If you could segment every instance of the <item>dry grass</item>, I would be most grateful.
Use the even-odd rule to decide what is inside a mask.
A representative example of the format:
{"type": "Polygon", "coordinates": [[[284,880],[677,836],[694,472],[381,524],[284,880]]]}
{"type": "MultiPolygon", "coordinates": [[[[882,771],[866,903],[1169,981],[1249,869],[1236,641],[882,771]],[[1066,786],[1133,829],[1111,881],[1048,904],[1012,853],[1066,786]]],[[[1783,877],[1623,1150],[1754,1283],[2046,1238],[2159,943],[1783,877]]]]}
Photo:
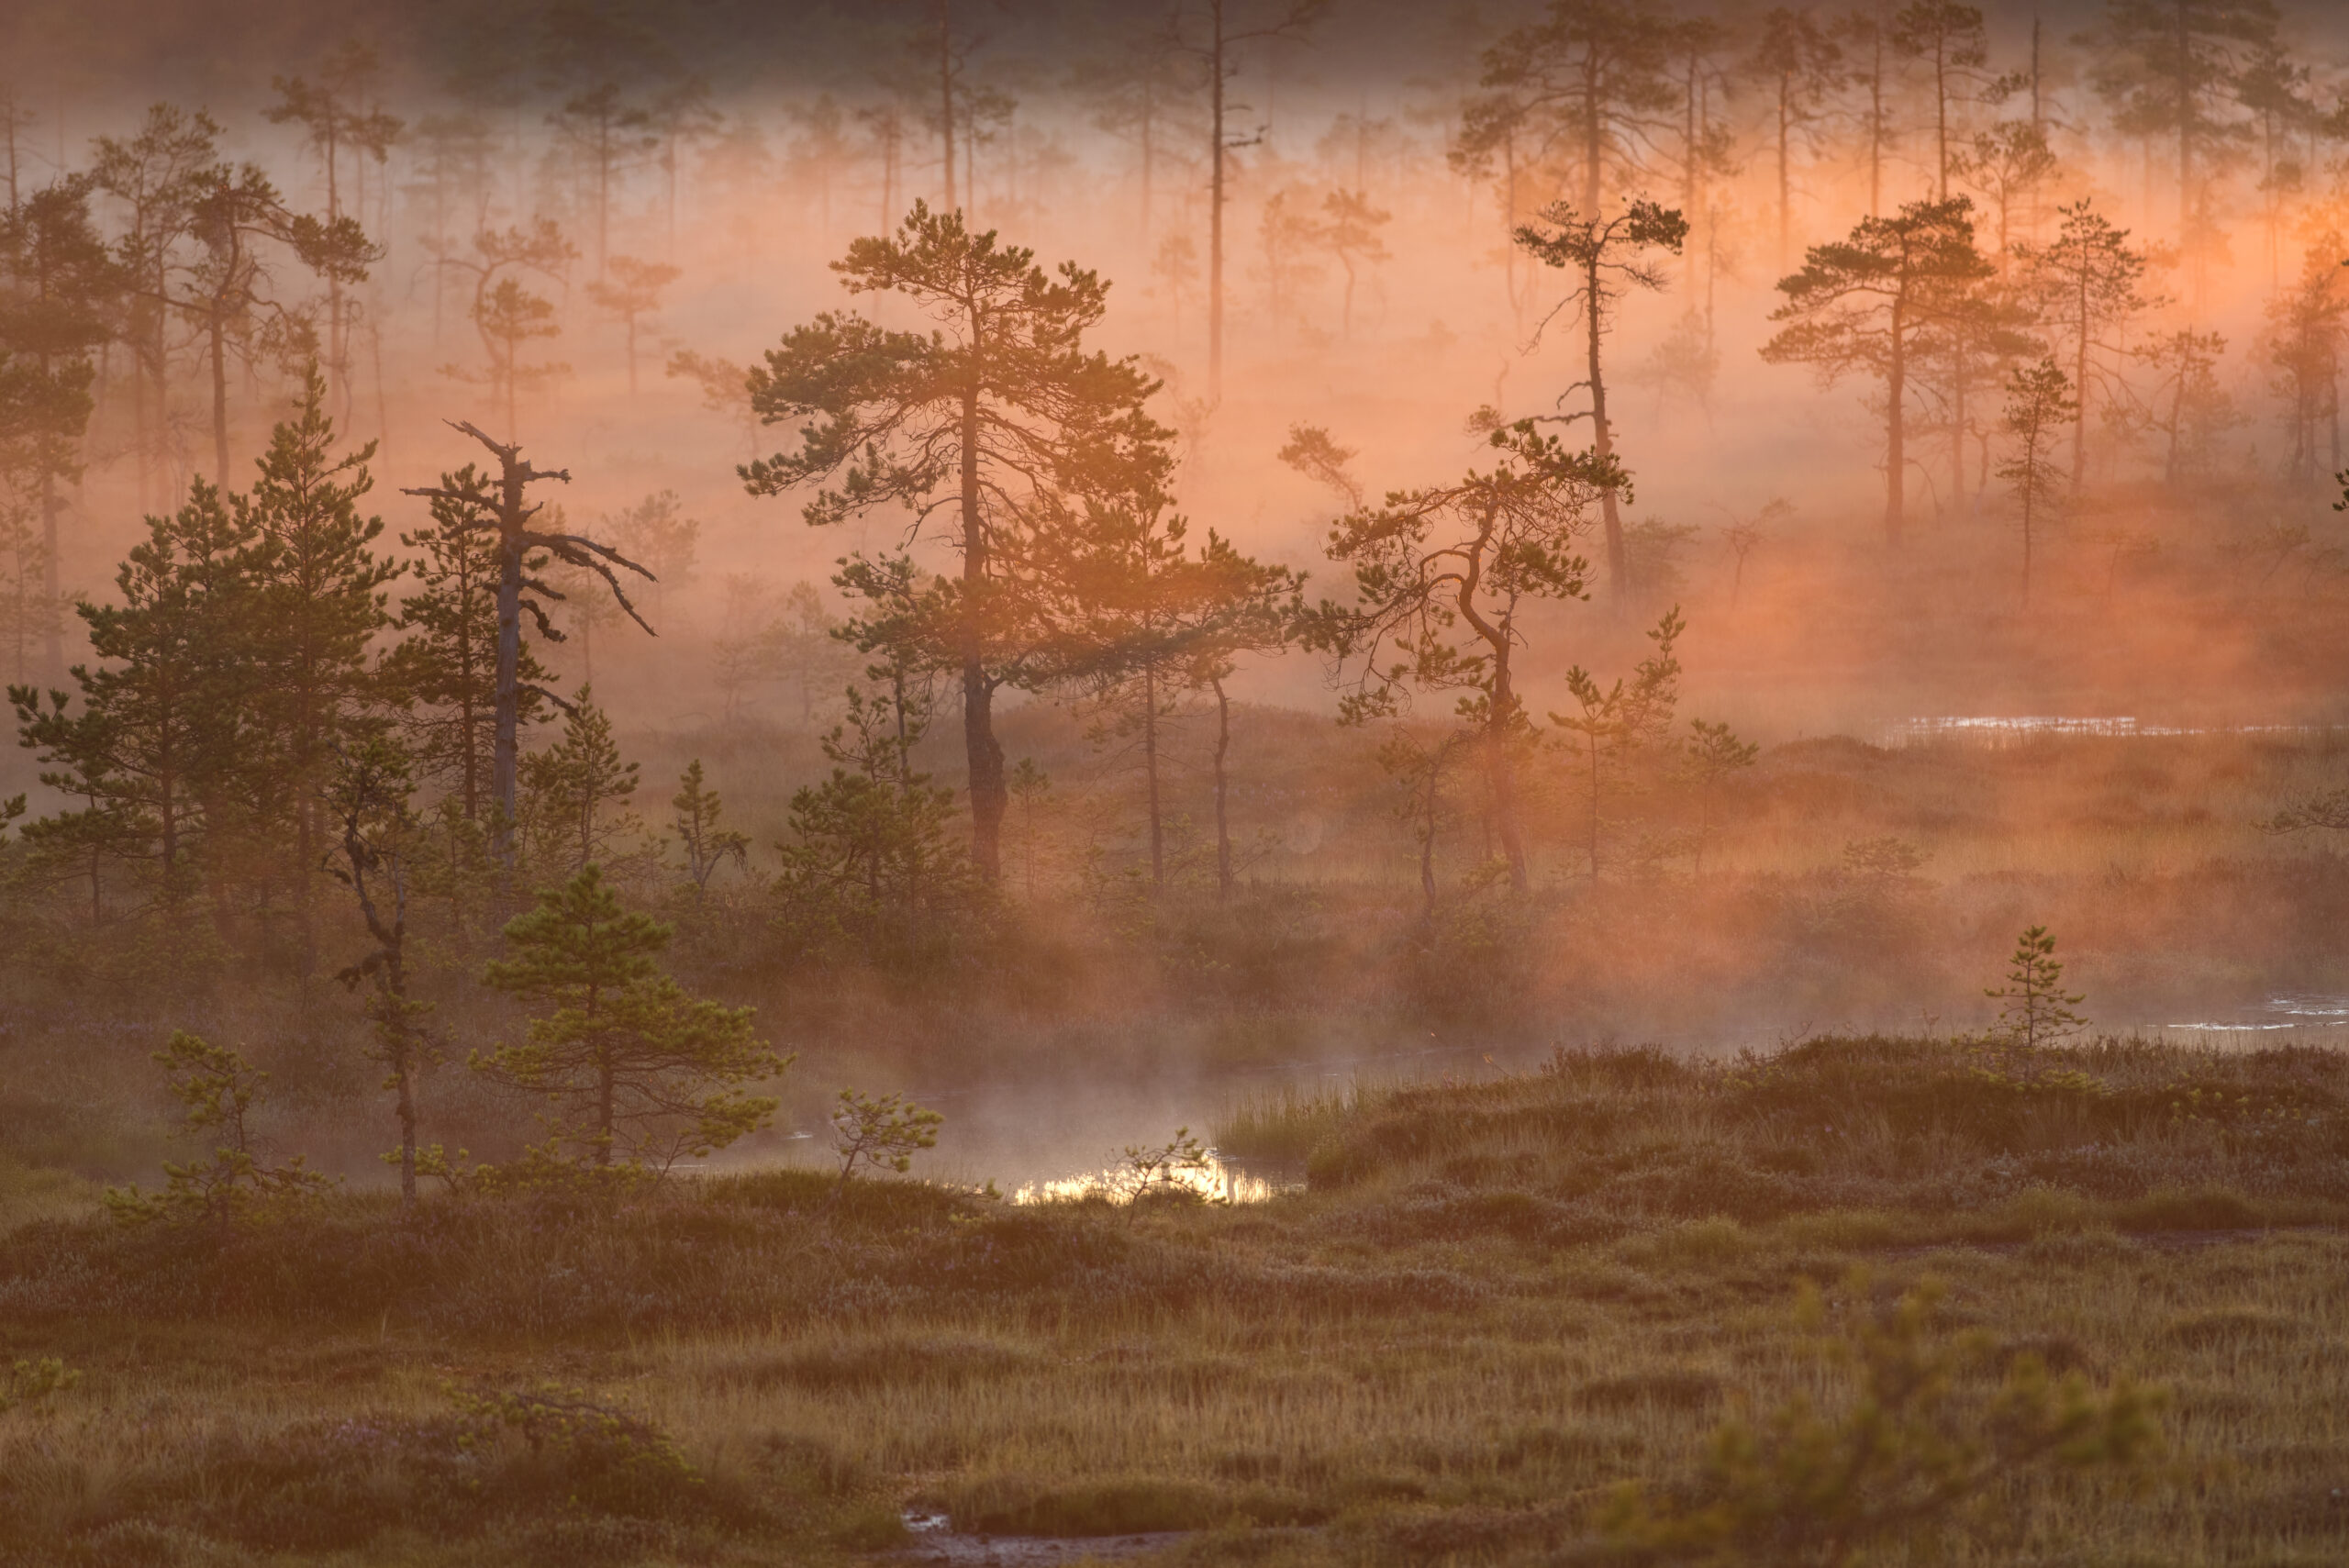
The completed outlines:
{"type": "Polygon", "coordinates": [[[2349,1242],[2336,1227],[2349,1093],[2339,1061],[2288,1053],[2241,1058],[2113,1045],[2027,1059],[1861,1040],[1720,1069],[1690,1069],[1645,1052],[1573,1055],[1528,1076],[1262,1105],[1219,1136],[1311,1150],[1314,1190],[1252,1207],[1158,1204],[1130,1218],[1093,1203],[1020,1209],[922,1183],[870,1184],[830,1210],[820,1181],[796,1174],[702,1182],[618,1210],[436,1207],[413,1226],[364,1199],[274,1221],[233,1240],[129,1237],[84,1219],[21,1225],[0,1243],[0,1357],[62,1354],[83,1384],[0,1423],[0,1540],[25,1563],[827,1562],[890,1544],[900,1506],[942,1507],[966,1528],[1078,1534],[1163,1527],[1208,1530],[1177,1551],[1195,1562],[1533,1562],[1587,1549],[1589,1502],[1614,1481],[1683,1475],[1715,1421],[1802,1394],[1833,1403],[1847,1373],[1818,1359],[1788,1311],[1798,1281],[1846,1296],[1854,1262],[1872,1267],[1872,1298],[1930,1273],[1951,1281],[1956,1318],[2064,1371],[2165,1385],[2174,1461],[2140,1491],[2034,1484],[1999,1501],[2009,1536],[1960,1549],[1959,1562],[2321,1563],[2349,1551],[2349,1511],[2332,1496],[2349,1395],[2349,1242]],[[469,1452],[449,1390],[553,1385],[670,1440],[699,1481],[646,1489],[613,1455],[542,1451],[493,1431],[469,1452]],[[2227,1107],[2197,1122],[2166,1107],[2197,1088],[2227,1107]]]}

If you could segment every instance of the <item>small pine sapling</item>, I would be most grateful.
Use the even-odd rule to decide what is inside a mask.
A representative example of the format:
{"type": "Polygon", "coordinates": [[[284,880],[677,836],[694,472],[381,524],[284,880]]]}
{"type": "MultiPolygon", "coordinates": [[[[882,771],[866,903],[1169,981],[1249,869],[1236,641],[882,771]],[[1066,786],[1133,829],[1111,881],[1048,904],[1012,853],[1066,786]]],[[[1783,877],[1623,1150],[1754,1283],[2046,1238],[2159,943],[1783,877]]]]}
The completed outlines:
{"type": "Polygon", "coordinates": [[[2003,986],[1987,988],[1984,995],[2003,1005],[1993,1035],[2006,1042],[2029,1049],[2051,1043],[2085,1028],[2088,1020],[2070,1009],[2084,1000],[2084,995],[2063,990],[2064,965],[2053,957],[2056,940],[2044,926],[2033,926],[2021,935],[2003,986]]]}
{"type": "Polygon", "coordinates": [[[161,1194],[143,1194],[135,1183],[127,1189],[106,1188],[103,1198],[109,1213],[118,1223],[190,1225],[208,1221],[226,1231],[260,1200],[309,1196],[331,1185],[329,1179],[308,1170],[301,1155],[284,1164],[264,1164],[260,1142],[248,1127],[250,1113],[262,1097],[268,1074],[254,1067],[232,1048],[213,1046],[190,1032],[175,1031],[165,1049],[151,1058],[164,1069],[167,1089],[185,1108],[184,1125],[192,1133],[212,1130],[218,1141],[209,1161],[184,1165],[165,1163],[166,1185],[161,1194]]]}
{"type": "Polygon", "coordinates": [[[6,1374],[0,1376],[0,1416],[17,1408],[41,1406],[53,1396],[71,1388],[81,1381],[81,1372],[69,1366],[61,1357],[16,1360],[6,1374]]]}
{"type": "Polygon", "coordinates": [[[875,1099],[852,1088],[843,1088],[830,1118],[834,1148],[842,1160],[835,1198],[861,1165],[902,1173],[908,1172],[914,1153],[934,1147],[942,1115],[908,1102],[902,1094],[891,1094],[875,1099]]]}
{"type": "Polygon", "coordinates": [[[417,1168],[417,1113],[415,1092],[417,1074],[439,1058],[435,1044],[419,1021],[431,1006],[409,995],[406,945],[412,873],[411,848],[422,832],[407,804],[412,788],[406,757],[392,739],[376,735],[340,751],[327,801],[334,823],[341,831],[341,866],[328,862],[328,873],[351,889],[373,946],[364,957],[338,973],[337,979],[350,990],[370,987],[364,1009],[376,1038],[372,1056],[386,1069],[383,1087],[394,1094],[401,1146],[383,1157],[400,1172],[403,1206],[415,1205],[417,1168]]]}
{"type": "Polygon", "coordinates": [[[2003,425],[2013,444],[2010,456],[1998,464],[1997,473],[2010,485],[2019,514],[2022,548],[2020,580],[2020,601],[2028,606],[2036,537],[2051,512],[2062,504],[2065,473],[2052,454],[2061,428],[2076,421],[2080,409],[2068,378],[2052,358],[2034,367],[2015,369],[2009,377],[2003,425]]]}
{"type": "Polygon", "coordinates": [[[1695,843],[1694,873],[1701,875],[1702,857],[1711,831],[1712,808],[1719,787],[1728,778],[1756,764],[1760,749],[1758,744],[1741,740],[1725,721],[1717,724],[1692,717],[1691,734],[1681,742],[1681,760],[1685,774],[1696,788],[1698,805],[1698,822],[1695,843]]]}
{"type": "Polygon", "coordinates": [[[1030,758],[1022,758],[1008,777],[1008,790],[1020,810],[1021,852],[1025,897],[1032,904],[1035,896],[1035,879],[1038,837],[1037,813],[1051,799],[1052,785],[1049,775],[1030,758]]]}
{"type": "MultiPolygon", "coordinates": [[[[1669,1499],[1650,1497],[1632,1483],[1619,1490],[1599,1516],[1610,1543],[1638,1552],[1637,1561],[1842,1564],[1887,1553],[1941,1562],[1946,1544],[1964,1537],[2017,1485],[2053,1472],[2131,1471],[2156,1454],[2162,1444],[2156,1396],[2121,1380],[2099,1393],[2076,1373],[2057,1383],[2035,1355],[2016,1357],[1995,1389],[1983,1386],[1998,1353],[1987,1334],[1945,1334],[1940,1309],[1943,1288],[1929,1279],[1896,1304],[1847,1325],[1820,1346],[1830,1362],[1847,1368],[1858,1383],[1857,1397],[1845,1411],[1821,1411],[1799,1395],[1757,1426],[1732,1419],[1718,1429],[1702,1474],[1669,1499]]],[[[1825,1329],[1828,1314],[1814,1287],[1807,1286],[1798,1315],[1806,1329],[1825,1329]]],[[[1856,1277],[1842,1294],[1853,1304],[1870,1300],[1865,1277],[1856,1277]]]]}
{"type": "Polygon", "coordinates": [[[1204,1174],[1212,1168],[1208,1151],[1183,1126],[1165,1144],[1153,1146],[1127,1145],[1110,1172],[1108,1186],[1128,1203],[1130,1215],[1147,1197],[1155,1193],[1193,1190],[1186,1178],[1204,1174]]]}
{"type": "Polygon", "coordinates": [[[702,762],[694,758],[681,778],[679,792],[672,798],[674,831],[686,857],[685,871],[694,884],[696,903],[705,900],[709,881],[719,865],[729,861],[747,874],[750,840],[747,835],[721,827],[721,801],[717,792],[706,786],[702,762]]]}
{"type": "Polygon", "coordinates": [[[640,913],[627,911],[592,863],[558,888],[540,890],[535,908],[510,922],[504,932],[512,957],[488,965],[484,983],[549,1008],[530,1022],[526,1040],[473,1056],[473,1070],[548,1100],[551,1138],[532,1158],[555,1180],[566,1161],[575,1173],[626,1179],[662,1173],[682,1158],[704,1158],[768,1122],[779,1102],[746,1093],[744,1086],[781,1074],[790,1062],[756,1038],[751,1007],[731,1008],[688,995],[659,968],[656,956],[669,945],[673,929],[640,913]]]}

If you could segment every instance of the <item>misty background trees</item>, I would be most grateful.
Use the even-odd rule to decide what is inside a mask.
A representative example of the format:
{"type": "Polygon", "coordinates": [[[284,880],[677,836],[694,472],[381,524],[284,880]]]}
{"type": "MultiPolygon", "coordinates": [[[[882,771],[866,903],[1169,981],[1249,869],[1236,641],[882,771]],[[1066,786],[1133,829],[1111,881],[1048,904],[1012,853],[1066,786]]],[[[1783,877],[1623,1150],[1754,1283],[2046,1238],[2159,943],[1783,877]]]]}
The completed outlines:
{"type": "Polygon", "coordinates": [[[2332,510],[2349,276],[2349,45],[2316,8],[2196,8],[2181,36],[2132,0],[2046,14],[1939,1],[1743,10],[1561,0],[1455,15],[1375,1],[1199,0],[1148,16],[1101,4],[757,8],[513,0],[459,16],[434,6],[270,30],[245,6],[236,58],[175,64],[56,12],[9,57],[97,72],[9,97],[0,237],[0,643],[21,744],[0,782],[27,804],[0,856],[12,919],[193,978],[250,971],[304,995],[365,952],[364,1017],[385,1062],[437,1060],[402,1018],[488,960],[505,924],[592,866],[629,907],[670,917],[697,977],[859,966],[1015,983],[1032,931],[1066,919],[1100,940],[1169,941],[1211,976],[1237,962],[1184,922],[1334,883],[1414,912],[1421,954],[1575,901],[1734,882],[1775,853],[1752,826],[1775,744],[1834,725],[1879,736],[1905,705],[2152,705],[2323,709],[2349,537],[2332,510]],[[2165,682],[2170,623],[2252,662],[2288,640],[2282,678],[2165,682]]]}

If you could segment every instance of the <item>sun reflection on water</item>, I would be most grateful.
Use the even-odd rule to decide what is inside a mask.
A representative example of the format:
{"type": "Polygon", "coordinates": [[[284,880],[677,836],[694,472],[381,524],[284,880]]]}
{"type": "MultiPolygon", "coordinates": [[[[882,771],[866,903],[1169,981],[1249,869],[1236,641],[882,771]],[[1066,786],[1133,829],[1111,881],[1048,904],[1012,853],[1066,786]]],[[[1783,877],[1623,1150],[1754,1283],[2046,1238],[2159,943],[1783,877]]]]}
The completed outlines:
{"type": "MultiPolygon", "coordinates": [[[[1294,1183],[1273,1179],[1228,1162],[1210,1151],[1200,1168],[1170,1172],[1159,1184],[1182,1189],[1214,1202],[1247,1203],[1263,1202],[1294,1183]]],[[[1131,1203],[1138,1195],[1132,1175],[1118,1167],[1105,1167],[1098,1170],[1022,1184],[1009,1195],[1011,1202],[1023,1205],[1053,1202],[1073,1202],[1098,1196],[1113,1203],[1131,1203]]]]}

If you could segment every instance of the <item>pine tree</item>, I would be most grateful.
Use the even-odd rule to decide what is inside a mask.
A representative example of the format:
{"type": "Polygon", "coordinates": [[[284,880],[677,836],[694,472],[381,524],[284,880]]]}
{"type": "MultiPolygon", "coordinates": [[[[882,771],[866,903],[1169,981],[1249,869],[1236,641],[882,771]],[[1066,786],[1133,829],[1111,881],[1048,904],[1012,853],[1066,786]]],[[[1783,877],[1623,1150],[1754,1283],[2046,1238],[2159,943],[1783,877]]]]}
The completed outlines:
{"type": "MultiPolygon", "coordinates": [[[[1667,282],[1662,268],[1645,257],[1653,250],[1677,256],[1689,228],[1684,215],[1641,198],[1610,219],[1579,212],[1565,204],[1553,204],[1539,214],[1538,225],[1519,228],[1513,239],[1550,267],[1569,270],[1575,281],[1557,309],[1579,303],[1586,328],[1587,414],[1592,425],[1594,455],[1602,464],[1614,461],[1613,425],[1609,417],[1601,347],[1613,324],[1613,304],[1629,289],[1661,291],[1667,282]]],[[[1609,486],[1600,496],[1611,598],[1620,610],[1631,591],[1629,567],[1616,491],[1609,486]]]]}
{"type": "Polygon", "coordinates": [[[1947,201],[1951,176],[1958,170],[1960,155],[1952,150],[1960,128],[1953,128],[1953,108],[1981,88],[1987,50],[1982,10],[1954,0],[1911,0],[1893,17],[1889,39],[1898,55],[1923,65],[1931,76],[1935,143],[1934,199],[1947,201]]]}
{"type": "Polygon", "coordinates": [[[375,1038],[372,1055],[386,1071],[383,1087],[394,1094],[400,1147],[384,1158],[399,1171],[403,1205],[414,1207],[418,1162],[417,1079],[438,1056],[419,1020],[431,1007],[410,995],[407,943],[415,850],[422,829],[408,807],[412,786],[406,758],[387,736],[370,735],[337,751],[337,767],[327,793],[327,810],[340,838],[338,864],[329,873],[351,891],[373,949],[339,973],[337,978],[349,988],[369,987],[365,1010],[375,1038]]]}
{"type": "Polygon", "coordinates": [[[42,680],[54,684],[63,676],[60,517],[69,507],[59,488],[80,475],[82,445],[94,407],[92,351],[106,340],[125,279],[89,213],[95,181],[88,175],[66,175],[14,200],[0,217],[0,493],[13,492],[31,508],[30,529],[38,544],[39,586],[25,581],[25,555],[17,555],[17,639],[39,635],[42,680]],[[22,614],[27,604],[39,607],[37,617],[22,614]]]}
{"type": "Polygon", "coordinates": [[[210,1223],[226,1232],[259,1201],[308,1197],[332,1184],[308,1170],[302,1155],[281,1164],[264,1163],[267,1151],[248,1120],[263,1094],[268,1077],[231,1047],[216,1047],[186,1031],[174,1031],[166,1048],[151,1058],[164,1069],[167,1089],[185,1108],[184,1128],[218,1140],[209,1159],[183,1165],[166,1162],[166,1189],[155,1195],[143,1194],[135,1184],[126,1189],[106,1189],[103,1196],[111,1218],[125,1225],[210,1223]]]}
{"type": "Polygon", "coordinates": [[[1586,799],[1586,847],[1590,880],[1596,885],[1601,879],[1602,834],[1608,796],[1628,785],[1627,770],[1642,755],[1665,743],[1678,697],[1679,664],[1675,647],[1686,626],[1675,606],[1646,634],[1655,647],[1629,677],[1606,687],[1579,664],[1569,669],[1564,679],[1577,707],[1574,714],[1550,713],[1551,724],[1577,740],[1568,742],[1580,752],[1586,799]]]}
{"type": "Polygon", "coordinates": [[[1225,213],[1230,198],[1231,152],[1260,141],[1263,136],[1235,137],[1228,127],[1230,112],[1244,107],[1230,96],[1230,83],[1241,72],[1241,57],[1252,48],[1303,39],[1330,6],[1328,0],[1187,0],[1174,8],[1166,30],[1167,49],[1194,61],[1208,88],[1208,398],[1211,406],[1221,399],[1225,313],[1225,213]]]}
{"type": "Polygon", "coordinates": [[[1776,265],[1784,266],[1791,246],[1795,151],[1798,141],[1815,144],[1815,126],[1826,113],[1826,100],[1836,80],[1842,51],[1829,30],[1811,11],[1780,6],[1765,14],[1754,51],[1745,65],[1746,72],[1763,83],[1771,96],[1771,137],[1775,153],[1777,221],[1776,265]]]}
{"type": "Polygon", "coordinates": [[[1357,723],[1395,713],[1408,690],[1459,690],[1458,713],[1479,731],[1496,823],[1513,890],[1529,887],[1527,853],[1518,815],[1514,762],[1527,722],[1513,672],[1525,639],[1521,617],[1536,602],[1584,598],[1586,562],[1572,551],[1602,490],[1629,484],[1616,463],[1566,450],[1526,421],[1491,433],[1490,445],[1501,456],[1490,472],[1471,471],[1458,484],[1393,493],[1382,507],[1359,509],[1332,524],[1327,553],[1354,571],[1355,605],[1323,604],[1300,620],[1307,646],[1327,651],[1354,689],[1341,700],[1341,722],[1357,723]]]}
{"type": "Polygon", "coordinates": [[[591,689],[582,688],[576,703],[567,708],[561,738],[554,746],[523,759],[524,819],[540,866],[571,874],[592,863],[610,862],[625,841],[640,836],[645,824],[627,806],[639,786],[639,764],[623,761],[614,741],[609,716],[593,702],[591,689]]]}
{"type": "Polygon", "coordinates": [[[2117,227],[2084,199],[2058,209],[2059,233],[2050,241],[2016,247],[2025,285],[2034,295],[2042,324],[2054,334],[2071,362],[2071,388],[2081,407],[2075,419],[2070,488],[2077,495],[2086,484],[2087,428],[2091,406],[2099,391],[2110,402],[2126,395],[2120,374],[2126,359],[2125,333],[2135,317],[2158,303],[2138,292],[2149,264],[2146,253],[2128,244],[2129,231],[2117,227]]]}
{"type": "Polygon", "coordinates": [[[1679,756],[1683,772],[1698,795],[1698,815],[1693,873],[1701,877],[1703,855],[1711,837],[1714,805],[1722,783],[1755,764],[1761,752],[1758,744],[1740,740],[1727,722],[1709,723],[1700,718],[1691,718],[1689,735],[1682,739],[1679,756]]]}
{"type": "Polygon", "coordinates": [[[1921,338],[1952,295],[1990,275],[1993,269],[1976,249],[1970,200],[1960,195],[1948,201],[1907,203],[1893,218],[1864,218],[1844,240],[1809,248],[1804,268],[1776,285],[1787,298],[1770,318],[1786,324],[1761,350],[1768,363],[1809,363],[1825,384],[1857,370],[1881,384],[1886,428],[1886,533],[1888,543],[1900,543],[1906,515],[1908,398],[1921,338]]]}
{"type": "Polygon", "coordinates": [[[2060,504],[2063,472],[2051,454],[2057,429],[2078,415],[2069,381],[2052,358],[2028,369],[2018,369],[2009,375],[2003,427],[2013,444],[2009,457],[2000,462],[1998,474],[2010,485],[2017,506],[2023,545],[2021,567],[2021,600],[2028,606],[2036,529],[2043,527],[2051,509],[2060,504]]]}
{"type": "Polygon", "coordinates": [[[789,1062],[756,1038],[752,1008],[729,1008],[685,995],[658,966],[673,929],[640,913],[626,911],[592,863],[560,886],[540,891],[535,907],[505,928],[510,957],[489,964],[484,983],[547,1009],[532,1019],[526,1040],[473,1055],[474,1070],[549,1101],[550,1150],[557,1157],[600,1173],[661,1173],[682,1159],[705,1157],[767,1123],[779,1102],[747,1093],[745,1087],[781,1073],[789,1062]]]}
{"type": "MultiPolygon", "coordinates": [[[[149,538],[133,548],[116,576],[120,605],[77,604],[97,663],[72,668],[83,710],[72,712],[66,693],[11,687],[21,744],[39,752],[46,783],[83,803],[26,833],[93,867],[105,858],[148,862],[166,907],[176,911],[196,884],[201,854],[217,886],[228,872],[226,847],[213,840],[241,827],[237,784],[258,762],[255,665],[250,642],[259,616],[261,531],[249,506],[198,480],[178,513],[148,520],[149,538]]],[[[92,870],[93,914],[104,909],[99,874],[92,870]]]]}
{"type": "Polygon", "coordinates": [[[722,827],[722,803],[717,792],[706,786],[703,765],[698,758],[692,760],[681,778],[679,792],[672,798],[673,831],[685,856],[685,871],[693,884],[696,904],[706,898],[709,881],[720,865],[729,861],[747,875],[749,868],[748,854],[751,841],[747,835],[722,827]]]}
{"type": "Polygon", "coordinates": [[[494,852],[510,870],[514,858],[513,827],[518,819],[519,737],[524,691],[521,617],[527,609],[545,638],[556,639],[541,602],[547,591],[532,573],[532,563],[548,559],[599,575],[618,604],[651,635],[619,584],[615,566],[651,578],[651,573],[610,546],[576,534],[531,528],[543,505],[528,501],[528,485],[545,480],[570,481],[568,470],[542,471],[522,458],[519,444],[499,443],[469,422],[454,422],[451,427],[484,445],[500,462],[495,480],[468,467],[439,486],[409,489],[403,493],[451,505],[443,525],[495,536],[497,553],[496,619],[492,758],[495,816],[492,823],[494,852]]]}
{"type": "Polygon", "coordinates": [[[629,393],[632,398],[638,394],[638,340],[640,328],[659,311],[662,292],[683,274],[679,267],[616,255],[608,261],[608,276],[590,281],[585,291],[596,305],[624,326],[629,393]]]}
{"type": "Polygon", "coordinates": [[[1038,597],[1025,568],[1032,517],[1063,496],[1131,496],[1156,494],[1171,468],[1165,432],[1143,410],[1153,385],[1135,362],[1084,350],[1082,337],[1103,317],[1108,284],[1070,262],[1049,277],[1027,250],[999,245],[994,232],[973,235],[959,215],[938,216],[918,203],[894,237],[858,239],[837,268],[850,292],[896,294],[938,324],[932,332],[887,330],[853,313],[827,313],[790,333],[751,376],[751,400],[768,424],[793,424],[802,435],[797,449],[757,462],[741,471],[751,494],[773,495],[805,484],[818,487],[804,512],[809,524],[832,525],[879,508],[913,507],[918,533],[942,516],[962,572],[941,604],[952,610],[952,639],[941,654],[960,674],[974,865],[991,881],[998,874],[1005,764],[992,719],[996,691],[1029,680],[1028,655],[1040,642],[1038,597]]]}
{"type": "Polygon", "coordinates": [[[1986,989],[1985,995],[2002,1004],[1993,1036],[2029,1049],[2053,1043],[2087,1027],[2087,1019],[2069,1010],[2084,1000],[2084,995],[2065,993],[2062,985],[2064,965],[2054,958],[2055,940],[2044,926],[2032,926],[2020,937],[2004,985],[1986,989]]]}
{"type": "MultiPolygon", "coordinates": [[[[484,477],[471,465],[447,475],[430,503],[432,528],[399,536],[403,546],[422,554],[408,565],[421,590],[401,599],[396,628],[407,635],[384,653],[378,670],[379,689],[396,708],[399,726],[417,773],[451,792],[466,822],[485,822],[495,809],[493,786],[497,685],[499,543],[494,518],[467,498],[484,491],[484,477]]],[[[518,650],[517,726],[540,723],[552,709],[544,689],[554,678],[538,661],[533,644],[522,641],[518,650]]],[[[546,560],[541,552],[524,561],[525,572],[537,572],[546,560]]]]}
{"type": "Polygon", "coordinates": [[[384,588],[404,568],[371,550],[384,525],[359,509],[373,481],[365,467],[375,443],[336,459],[334,425],[325,413],[326,382],[312,364],[295,418],[276,426],[250,498],[250,519],[260,534],[254,562],[252,621],[248,632],[257,722],[238,760],[259,772],[249,786],[256,815],[290,817],[291,881],[307,943],[312,873],[327,851],[321,803],[337,749],[363,726],[374,694],[368,660],[369,642],[391,622],[384,588]]]}

